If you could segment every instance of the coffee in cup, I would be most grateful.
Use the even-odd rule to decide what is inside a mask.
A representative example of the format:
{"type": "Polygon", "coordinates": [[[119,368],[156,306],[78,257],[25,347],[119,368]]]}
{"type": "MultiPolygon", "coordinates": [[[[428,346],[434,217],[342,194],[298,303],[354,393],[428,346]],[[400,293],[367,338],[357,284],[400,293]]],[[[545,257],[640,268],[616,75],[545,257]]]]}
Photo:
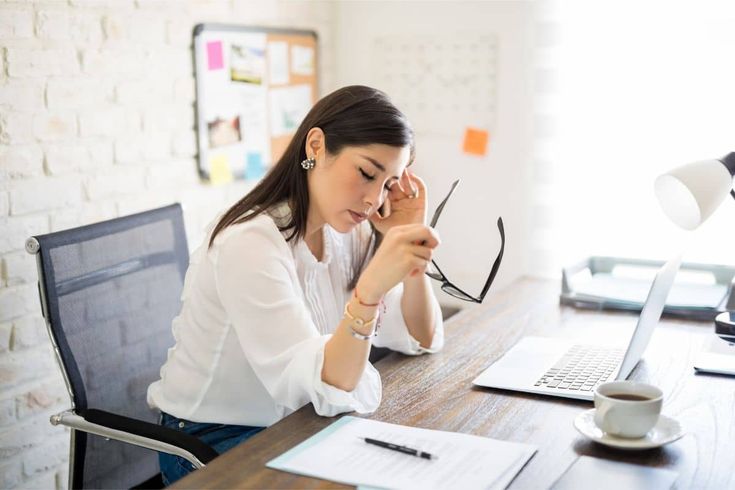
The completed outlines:
{"type": "Polygon", "coordinates": [[[595,412],[594,420],[596,425],[605,432],[614,436],[626,438],[640,438],[645,436],[657,423],[661,410],[663,399],[663,392],[658,388],[652,385],[630,381],[614,381],[601,384],[595,390],[594,396],[595,412]]]}

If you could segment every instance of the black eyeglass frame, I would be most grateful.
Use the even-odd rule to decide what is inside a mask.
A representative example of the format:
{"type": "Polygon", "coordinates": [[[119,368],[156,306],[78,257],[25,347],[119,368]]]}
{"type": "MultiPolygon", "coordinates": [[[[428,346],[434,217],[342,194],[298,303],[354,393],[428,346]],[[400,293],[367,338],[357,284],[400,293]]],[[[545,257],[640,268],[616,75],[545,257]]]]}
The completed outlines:
{"type": "MultiPolygon", "coordinates": [[[[505,239],[504,224],[501,216],[497,221],[497,225],[501,239],[501,244],[499,252],[493,264],[489,275],[485,283],[479,296],[476,297],[469,294],[452,283],[441,270],[434,260],[430,261],[437,272],[425,271],[426,275],[432,279],[441,282],[441,289],[446,293],[458,299],[470,302],[481,303],[486,295],[497,274],[504,253],[505,239]]],[[[434,228],[445,205],[459,183],[461,179],[457,179],[452,185],[447,195],[437,207],[430,224],[431,227],[434,228]]]]}

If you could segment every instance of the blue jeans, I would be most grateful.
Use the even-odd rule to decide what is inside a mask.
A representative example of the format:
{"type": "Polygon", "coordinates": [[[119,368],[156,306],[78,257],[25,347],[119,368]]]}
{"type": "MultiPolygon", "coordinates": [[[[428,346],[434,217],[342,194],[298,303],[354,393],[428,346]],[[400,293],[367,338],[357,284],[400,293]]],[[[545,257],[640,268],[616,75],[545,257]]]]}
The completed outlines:
{"type": "MultiPolygon", "coordinates": [[[[244,441],[264,429],[264,427],[256,427],[221,424],[199,423],[177,418],[162,411],[160,424],[166,427],[184,432],[194,436],[211,446],[217,453],[221,454],[244,441]]],[[[165,453],[159,453],[159,463],[163,482],[166,487],[195,470],[191,463],[183,458],[165,453]]]]}

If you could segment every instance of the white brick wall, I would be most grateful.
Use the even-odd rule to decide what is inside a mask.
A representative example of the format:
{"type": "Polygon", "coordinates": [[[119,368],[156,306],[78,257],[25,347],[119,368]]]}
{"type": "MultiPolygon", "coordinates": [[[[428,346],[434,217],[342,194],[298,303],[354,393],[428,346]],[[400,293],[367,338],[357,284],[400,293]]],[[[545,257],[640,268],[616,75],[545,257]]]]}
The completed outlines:
{"type": "Polygon", "coordinates": [[[43,177],[16,182],[10,192],[10,216],[20,215],[76,205],[82,201],[81,184],[77,176],[71,175],[62,177],[43,177]]]}
{"type": "Polygon", "coordinates": [[[331,91],[333,46],[325,46],[323,40],[333,38],[336,3],[324,1],[252,0],[48,0],[0,2],[0,488],[67,488],[69,430],[49,425],[48,416],[69,407],[68,395],[51,350],[37,296],[35,261],[24,250],[25,238],[140,211],[178,201],[184,205],[190,248],[198,247],[205,225],[220,211],[248,190],[252,183],[235,183],[219,188],[200,183],[196,168],[195,85],[190,47],[193,26],[200,22],[234,22],[246,25],[291,26],[318,30],[321,42],[322,91],[331,91]]]}
{"type": "Polygon", "coordinates": [[[40,49],[41,48],[31,48],[11,47],[6,50],[8,76],[22,78],[31,77],[45,78],[51,76],[73,75],[79,73],[79,64],[76,51],[73,47],[40,49]]]}
{"type": "Polygon", "coordinates": [[[9,7],[3,10],[3,14],[0,18],[0,38],[5,39],[27,39],[33,37],[33,13],[32,9],[28,7],[23,8],[15,7],[9,7]]]}
{"type": "Polygon", "coordinates": [[[0,181],[9,182],[10,179],[39,176],[43,174],[43,152],[40,146],[36,145],[4,145],[0,146],[0,181]]]}
{"type": "Polygon", "coordinates": [[[8,192],[0,191],[0,217],[3,217],[8,215],[9,211],[9,194],[8,192]]]}
{"type": "Polygon", "coordinates": [[[44,90],[43,83],[38,80],[31,80],[11,79],[0,85],[0,107],[5,111],[28,112],[44,110],[44,90]]]}
{"type": "Polygon", "coordinates": [[[33,141],[33,133],[32,129],[33,125],[33,117],[29,114],[8,112],[0,114],[0,144],[8,144],[29,143],[33,141]]]}

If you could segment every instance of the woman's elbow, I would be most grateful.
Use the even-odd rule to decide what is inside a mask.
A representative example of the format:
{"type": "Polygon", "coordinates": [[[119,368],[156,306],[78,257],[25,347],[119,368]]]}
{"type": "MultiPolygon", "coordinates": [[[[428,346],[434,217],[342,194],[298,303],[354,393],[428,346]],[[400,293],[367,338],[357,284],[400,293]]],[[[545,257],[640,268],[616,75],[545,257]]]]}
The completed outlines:
{"type": "Polygon", "coordinates": [[[347,392],[351,392],[356,388],[358,383],[357,382],[343,381],[345,380],[332,382],[324,380],[326,383],[340,390],[347,392]]]}
{"type": "Polygon", "coordinates": [[[347,392],[352,392],[357,386],[359,380],[346,379],[346,377],[334,376],[329,376],[327,372],[322,371],[322,375],[321,377],[323,382],[332,386],[340,390],[347,392]]]}

